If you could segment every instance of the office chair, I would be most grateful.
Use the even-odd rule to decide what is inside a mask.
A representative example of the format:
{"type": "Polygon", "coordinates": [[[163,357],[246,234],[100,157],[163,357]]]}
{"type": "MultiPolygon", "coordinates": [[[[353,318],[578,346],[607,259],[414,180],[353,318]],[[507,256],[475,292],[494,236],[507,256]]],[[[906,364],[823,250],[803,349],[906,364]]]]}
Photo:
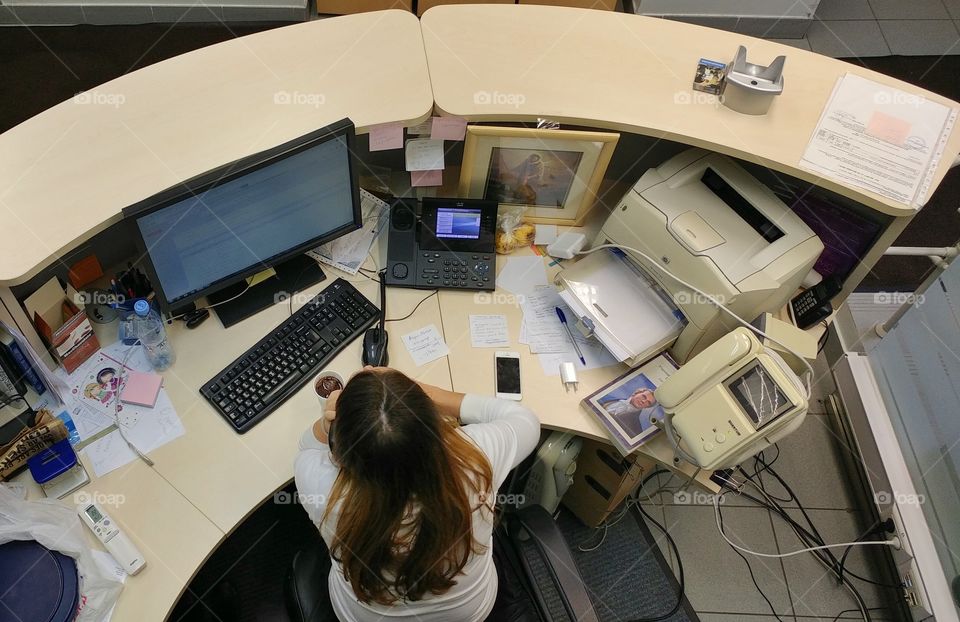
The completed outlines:
{"type": "MultiPolygon", "coordinates": [[[[598,618],[566,542],[556,523],[543,506],[533,505],[520,510],[506,513],[494,533],[493,553],[499,581],[497,601],[486,622],[598,622],[598,618]],[[545,574],[551,581],[536,578],[545,574]]],[[[296,553],[284,585],[287,612],[293,622],[337,622],[329,601],[327,580],[331,565],[329,554],[322,540],[318,538],[318,544],[296,553]]]]}

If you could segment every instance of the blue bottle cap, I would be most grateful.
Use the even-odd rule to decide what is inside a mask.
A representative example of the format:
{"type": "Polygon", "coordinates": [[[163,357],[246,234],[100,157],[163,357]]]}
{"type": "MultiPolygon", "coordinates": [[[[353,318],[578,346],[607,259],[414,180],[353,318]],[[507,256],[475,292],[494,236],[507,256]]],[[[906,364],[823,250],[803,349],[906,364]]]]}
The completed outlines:
{"type": "Polygon", "coordinates": [[[145,300],[137,300],[134,304],[134,310],[137,315],[142,317],[146,317],[149,313],[150,308],[149,303],[145,300]]]}

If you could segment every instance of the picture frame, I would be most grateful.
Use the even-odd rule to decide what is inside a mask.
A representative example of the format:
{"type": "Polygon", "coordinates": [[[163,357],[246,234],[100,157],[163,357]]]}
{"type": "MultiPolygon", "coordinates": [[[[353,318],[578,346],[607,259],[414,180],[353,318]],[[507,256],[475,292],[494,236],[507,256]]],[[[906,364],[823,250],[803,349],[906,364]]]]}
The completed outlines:
{"type": "Polygon", "coordinates": [[[581,406],[596,417],[622,455],[627,456],[659,432],[659,428],[651,423],[651,417],[662,418],[664,414],[654,395],[656,388],[680,367],[666,352],[656,355],[592,393],[581,401],[581,406]]]}
{"type": "Polygon", "coordinates": [[[459,196],[466,198],[481,198],[496,199],[501,206],[528,206],[524,217],[527,222],[579,226],[596,203],[598,191],[620,135],[616,133],[551,129],[519,128],[471,125],[467,127],[459,186],[459,196]]]}

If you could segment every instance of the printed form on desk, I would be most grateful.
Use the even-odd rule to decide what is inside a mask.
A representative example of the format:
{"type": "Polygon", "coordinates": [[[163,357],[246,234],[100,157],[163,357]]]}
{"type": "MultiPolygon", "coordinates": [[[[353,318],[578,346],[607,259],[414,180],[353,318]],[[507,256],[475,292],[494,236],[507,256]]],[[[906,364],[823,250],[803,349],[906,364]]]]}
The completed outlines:
{"type": "Polygon", "coordinates": [[[957,117],[957,109],[848,73],[839,79],[815,129],[800,163],[801,167],[831,179],[873,192],[904,204],[920,208],[925,202],[936,170],[957,117]]]}
{"type": "Polygon", "coordinates": [[[529,347],[531,353],[536,354],[545,375],[558,376],[560,362],[572,362],[578,370],[598,368],[616,364],[617,360],[599,341],[582,336],[575,329],[573,333],[586,362],[581,364],[579,356],[556,312],[557,307],[561,309],[569,321],[575,321],[576,316],[559,294],[555,287],[548,282],[543,258],[538,256],[509,257],[506,264],[497,277],[497,286],[513,293],[523,312],[518,342],[529,347]]]}
{"type": "Polygon", "coordinates": [[[126,346],[118,342],[102,349],[91,357],[72,374],[67,375],[62,368],[54,372],[68,385],[70,393],[65,400],[68,414],[76,428],[80,441],[78,445],[90,461],[96,475],[101,476],[136,459],[137,455],[127,444],[117,429],[118,424],[123,426],[127,437],[142,453],[147,453],[183,435],[185,431],[165,389],[161,389],[155,404],[152,408],[120,403],[119,413],[116,409],[117,394],[123,389],[118,371],[123,364],[129,371],[152,372],[142,348],[138,346],[126,346]],[[136,348],[127,361],[123,361],[130,349],[136,348]]]}

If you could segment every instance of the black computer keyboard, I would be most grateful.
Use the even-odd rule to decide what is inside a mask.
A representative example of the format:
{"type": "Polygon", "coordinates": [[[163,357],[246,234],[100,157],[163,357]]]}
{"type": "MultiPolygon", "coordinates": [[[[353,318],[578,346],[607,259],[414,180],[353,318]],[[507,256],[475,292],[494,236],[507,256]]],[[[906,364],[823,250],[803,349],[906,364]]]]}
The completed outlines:
{"type": "Polygon", "coordinates": [[[201,393],[238,433],[245,433],[283,403],[327,365],[344,347],[359,336],[376,321],[379,315],[379,309],[347,281],[339,278],[200,388],[201,393]]]}

